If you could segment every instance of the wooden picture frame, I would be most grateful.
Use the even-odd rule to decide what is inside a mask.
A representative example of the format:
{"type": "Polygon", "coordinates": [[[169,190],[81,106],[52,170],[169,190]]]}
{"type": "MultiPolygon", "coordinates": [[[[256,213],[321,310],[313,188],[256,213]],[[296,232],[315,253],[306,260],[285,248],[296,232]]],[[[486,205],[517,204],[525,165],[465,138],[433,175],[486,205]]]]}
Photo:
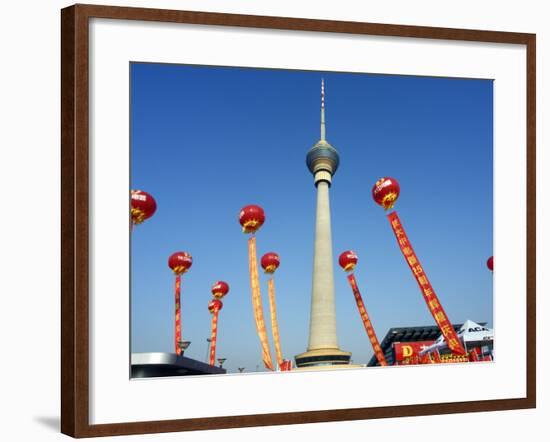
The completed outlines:
{"type": "Polygon", "coordinates": [[[62,289],[61,312],[61,432],[74,437],[86,437],[227,428],[368,419],[531,408],[536,407],[536,218],[535,134],[536,128],[535,89],[536,85],[536,38],[534,34],[336,21],[167,10],[89,5],[75,5],[61,10],[61,70],[62,74],[61,103],[62,154],[61,159],[61,211],[62,289]],[[517,44],[526,46],[527,145],[526,222],[527,227],[526,310],[527,338],[526,349],[526,398],[394,406],[199,418],[89,425],[89,410],[89,293],[89,192],[89,18],[152,21],[193,24],[364,35],[517,44]]]}

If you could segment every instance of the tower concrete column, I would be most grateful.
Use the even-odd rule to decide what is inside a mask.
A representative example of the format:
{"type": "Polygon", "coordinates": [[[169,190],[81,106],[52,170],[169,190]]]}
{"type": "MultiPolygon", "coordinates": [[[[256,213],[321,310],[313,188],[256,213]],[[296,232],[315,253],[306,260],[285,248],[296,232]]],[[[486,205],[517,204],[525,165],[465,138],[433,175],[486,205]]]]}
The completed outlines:
{"type": "Polygon", "coordinates": [[[309,339],[308,350],[331,348],[338,348],[336,325],[334,294],[333,263],[330,207],[329,194],[329,184],[325,181],[319,181],[317,188],[317,200],[314,257],[312,284],[311,306],[309,339]]]}

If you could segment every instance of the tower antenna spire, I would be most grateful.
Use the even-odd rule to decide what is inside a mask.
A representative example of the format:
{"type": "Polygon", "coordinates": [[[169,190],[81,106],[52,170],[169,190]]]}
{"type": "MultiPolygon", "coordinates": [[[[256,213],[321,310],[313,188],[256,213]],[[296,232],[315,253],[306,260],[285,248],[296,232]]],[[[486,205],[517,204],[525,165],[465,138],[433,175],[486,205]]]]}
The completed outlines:
{"type": "Polygon", "coordinates": [[[324,78],[322,78],[321,87],[321,141],[325,141],[326,139],[325,115],[325,93],[324,78]]]}

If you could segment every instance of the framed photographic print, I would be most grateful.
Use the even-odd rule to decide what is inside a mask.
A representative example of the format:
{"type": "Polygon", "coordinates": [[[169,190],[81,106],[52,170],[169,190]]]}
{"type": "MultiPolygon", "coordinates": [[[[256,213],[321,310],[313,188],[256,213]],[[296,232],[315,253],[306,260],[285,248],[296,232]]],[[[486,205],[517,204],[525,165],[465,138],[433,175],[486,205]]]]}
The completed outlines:
{"type": "Polygon", "coordinates": [[[62,433],[84,437],[529,408],[536,405],[535,226],[535,35],[530,34],[103,6],[76,5],[62,10],[62,433]]]}

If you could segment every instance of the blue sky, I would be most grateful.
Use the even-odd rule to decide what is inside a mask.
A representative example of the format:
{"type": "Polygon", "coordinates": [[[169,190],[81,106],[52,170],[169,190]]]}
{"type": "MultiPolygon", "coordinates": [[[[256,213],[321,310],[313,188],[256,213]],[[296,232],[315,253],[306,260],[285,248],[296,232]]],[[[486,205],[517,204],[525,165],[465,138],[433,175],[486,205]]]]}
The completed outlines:
{"type": "MultiPolygon", "coordinates": [[[[284,356],[290,358],[306,350],[308,338],[316,191],[305,161],[306,152],[319,140],[320,83],[323,76],[326,84],[327,139],[340,153],[340,165],[330,190],[333,240],[337,325],[340,348],[351,352],[354,363],[367,363],[373,353],[344,272],[336,265],[340,252],[351,248],[360,255],[355,273],[370,317],[381,341],[390,327],[434,324],[416,283],[398,247],[383,209],[373,202],[370,190],[377,179],[387,175],[398,179],[402,193],[395,207],[419,258],[452,323],[463,323],[466,319],[493,324],[492,276],[484,264],[492,252],[493,81],[489,80],[459,79],[151,64],[131,64],[131,188],[150,192],[158,204],[156,215],[134,229],[132,236],[131,351],[173,351],[174,277],[166,262],[171,252],[188,250],[195,262],[182,281],[182,323],[184,339],[192,342],[185,355],[205,361],[211,319],[207,309],[212,282],[222,279],[231,285],[219,320],[218,357],[226,357],[228,371],[262,369],[260,344],[255,331],[248,275],[247,240],[238,223],[238,211],[246,204],[260,204],[266,212],[266,222],[257,235],[258,256],[273,250],[281,256],[281,266],[275,275],[281,340],[284,356]]],[[[268,324],[267,276],[260,274],[265,316],[268,324]]]]}

